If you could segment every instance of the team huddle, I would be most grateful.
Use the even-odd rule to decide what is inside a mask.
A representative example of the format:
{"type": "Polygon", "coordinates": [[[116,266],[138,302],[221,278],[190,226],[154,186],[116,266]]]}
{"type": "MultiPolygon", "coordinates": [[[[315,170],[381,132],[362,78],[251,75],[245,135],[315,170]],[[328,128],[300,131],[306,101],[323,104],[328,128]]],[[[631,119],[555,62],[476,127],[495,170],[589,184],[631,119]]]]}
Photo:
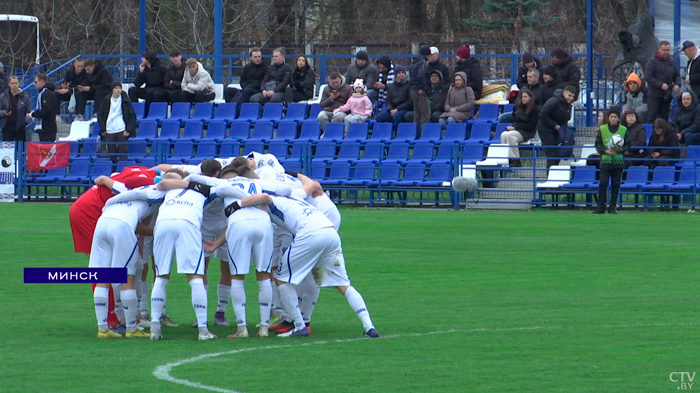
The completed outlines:
{"type": "Polygon", "coordinates": [[[371,338],[379,337],[361,294],[351,285],[347,274],[338,230],[341,220],[337,207],[323,191],[319,183],[299,173],[287,172],[273,155],[252,153],[245,157],[206,160],[199,165],[174,166],[162,164],[153,169],[129,166],[122,173],[95,179],[95,185],[79,198],[71,208],[70,217],[76,252],[88,253],[91,267],[126,267],[128,280],[121,284],[97,284],[94,290],[95,311],[98,324],[98,338],[141,337],[158,340],[163,338],[162,326],[177,326],[166,314],[167,290],[174,258],[178,273],[187,275],[200,341],[218,338],[208,330],[207,277],[208,262],[212,255],[220,259],[221,274],[217,289],[218,301],[214,323],[230,327],[225,315],[228,304],[232,304],[237,326],[229,338],[249,338],[244,283],[253,263],[259,288],[258,301],[261,315],[256,336],[267,337],[271,331],[283,337],[309,336],[311,319],[321,287],[333,287],[343,294],[363,325],[364,335],[371,338]],[[155,278],[150,295],[150,314],[148,307],[148,261],[152,256],[155,278]]]}

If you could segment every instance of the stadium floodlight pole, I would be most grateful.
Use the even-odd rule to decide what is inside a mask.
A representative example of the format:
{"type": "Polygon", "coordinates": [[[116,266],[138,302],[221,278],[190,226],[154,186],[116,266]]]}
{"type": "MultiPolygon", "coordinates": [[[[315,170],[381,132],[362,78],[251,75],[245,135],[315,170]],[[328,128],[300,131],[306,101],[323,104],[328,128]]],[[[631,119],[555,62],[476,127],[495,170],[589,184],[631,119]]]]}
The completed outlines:
{"type": "MultiPolygon", "coordinates": [[[[214,0],[214,79],[215,83],[222,83],[223,78],[222,67],[222,60],[223,50],[222,45],[223,23],[223,7],[222,0],[214,0]]],[[[231,79],[231,75],[229,75],[229,80],[231,79]]]]}
{"type": "Polygon", "coordinates": [[[591,126],[593,117],[592,95],[593,83],[593,42],[594,4],[594,0],[587,0],[587,69],[586,82],[587,86],[586,95],[586,126],[591,126]]]}
{"type": "Polygon", "coordinates": [[[146,52],[146,0],[139,0],[139,54],[146,52]]]}

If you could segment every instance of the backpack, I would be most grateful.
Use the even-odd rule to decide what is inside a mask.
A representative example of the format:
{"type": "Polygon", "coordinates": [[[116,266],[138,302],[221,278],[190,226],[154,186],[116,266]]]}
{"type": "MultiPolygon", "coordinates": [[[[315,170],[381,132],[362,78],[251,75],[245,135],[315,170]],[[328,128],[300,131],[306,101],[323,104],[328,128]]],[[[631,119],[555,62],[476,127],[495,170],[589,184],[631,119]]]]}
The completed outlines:
{"type": "Polygon", "coordinates": [[[557,156],[563,159],[567,159],[573,156],[573,152],[575,144],[575,137],[573,132],[566,124],[560,127],[557,135],[556,142],[558,147],[557,152],[557,156]]]}

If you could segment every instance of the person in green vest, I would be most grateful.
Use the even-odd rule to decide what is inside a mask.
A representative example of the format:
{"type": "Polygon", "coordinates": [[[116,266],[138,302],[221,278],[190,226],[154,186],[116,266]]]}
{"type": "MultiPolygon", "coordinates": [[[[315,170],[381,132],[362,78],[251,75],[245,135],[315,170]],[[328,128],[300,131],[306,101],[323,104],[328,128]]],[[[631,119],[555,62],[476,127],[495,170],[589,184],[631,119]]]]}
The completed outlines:
{"type": "Polygon", "coordinates": [[[600,182],[598,196],[598,204],[594,214],[604,214],[607,200],[607,188],[610,179],[611,187],[611,196],[608,211],[609,214],[617,214],[616,208],[618,200],[620,185],[624,167],[624,152],[629,149],[629,138],[627,138],[627,128],[620,124],[620,111],[618,106],[613,106],[608,109],[607,118],[607,124],[601,125],[600,130],[596,135],[596,139],[595,143],[596,149],[601,156],[600,167],[600,182]]]}

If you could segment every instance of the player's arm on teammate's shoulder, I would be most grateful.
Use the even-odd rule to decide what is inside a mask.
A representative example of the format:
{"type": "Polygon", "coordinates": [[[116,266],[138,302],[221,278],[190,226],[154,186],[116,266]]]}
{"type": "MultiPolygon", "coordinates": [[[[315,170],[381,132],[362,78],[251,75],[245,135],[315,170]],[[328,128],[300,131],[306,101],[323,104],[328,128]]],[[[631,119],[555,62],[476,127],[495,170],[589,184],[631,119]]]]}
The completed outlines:
{"type": "Polygon", "coordinates": [[[191,174],[184,179],[185,181],[202,183],[212,187],[222,184],[226,183],[227,182],[223,182],[219,179],[197,174],[191,174]]]}
{"type": "Polygon", "coordinates": [[[126,186],[122,183],[110,178],[110,177],[102,175],[98,177],[94,180],[94,184],[101,186],[104,186],[116,193],[120,193],[127,190],[126,186]]]}
{"type": "Polygon", "coordinates": [[[263,205],[272,203],[272,197],[264,192],[259,194],[254,194],[242,199],[239,203],[241,207],[245,207],[263,205]]]}
{"type": "Polygon", "coordinates": [[[302,188],[307,196],[313,195],[317,195],[323,192],[323,190],[319,182],[316,181],[300,173],[296,175],[302,182],[302,188]]]}
{"type": "Polygon", "coordinates": [[[149,226],[150,221],[152,216],[148,216],[140,221],[137,225],[137,227],[135,233],[138,235],[149,236],[153,236],[153,232],[154,228],[149,226]]]}
{"type": "Polygon", "coordinates": [[[124,191],[113,197],[107,200],[106,206],[122,202],[137,200],[146,201],[151,201],[154,203],[161,203],[164,193],[157,191],[151,186],[147,186],[141,188],[129,190],[124,191]]]}

